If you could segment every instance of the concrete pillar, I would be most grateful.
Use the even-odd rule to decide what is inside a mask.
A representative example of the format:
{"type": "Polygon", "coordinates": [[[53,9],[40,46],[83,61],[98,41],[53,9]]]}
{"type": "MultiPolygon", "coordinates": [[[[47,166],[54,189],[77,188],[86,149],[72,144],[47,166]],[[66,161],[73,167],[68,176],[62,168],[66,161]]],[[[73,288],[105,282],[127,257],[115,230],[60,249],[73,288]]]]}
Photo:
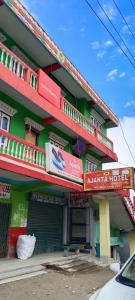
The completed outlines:
{"type": "Polygon", "coordinates": [[[103,199],[99,201],[99,210],[100,228],[100,256],[105,258],[109,258],[110,256],[110,218],[109,207],[109,203],[108,199],[103,199]]]}
{"type": "Polygon", "coordinates": [[[128,233],[129,247],[130,251],[130,255],[132,255],[135,251],[135,231],[132,231],[128,233]]]}
{"type": "Polygon", "coordinates": [[[63,207],[63,244],[67,244],[67,237],[68,223],[68,208],[67,207],[63,207]]]}

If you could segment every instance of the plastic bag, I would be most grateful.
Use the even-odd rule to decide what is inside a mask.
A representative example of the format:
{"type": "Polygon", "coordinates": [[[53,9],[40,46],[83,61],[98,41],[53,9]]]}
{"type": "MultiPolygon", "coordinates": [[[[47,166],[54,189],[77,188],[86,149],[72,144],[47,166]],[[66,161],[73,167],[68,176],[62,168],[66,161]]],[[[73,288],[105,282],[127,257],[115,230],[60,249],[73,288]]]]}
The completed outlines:
{"type": "Polygon", "coordinates": [[[16,249],[17,253],[17,257],[20,259],[24,260],[32,256],[35,246],[36,241],[36,237],[33,235],[34,236],[28,235],[21,235],[18,237],[16,249]]]}

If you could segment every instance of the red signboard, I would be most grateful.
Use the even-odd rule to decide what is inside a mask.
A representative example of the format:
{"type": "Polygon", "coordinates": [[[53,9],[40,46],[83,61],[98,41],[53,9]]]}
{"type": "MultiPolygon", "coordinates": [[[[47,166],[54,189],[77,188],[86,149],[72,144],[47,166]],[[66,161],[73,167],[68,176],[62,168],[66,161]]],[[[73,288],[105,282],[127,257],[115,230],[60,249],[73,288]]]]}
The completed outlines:
{"type": "Polygon", "coordinates": [[[102,171],[88,172],[84,174],[84,191],[98,191],[103,190],[122,189],[133,189],[134,187],[134,175],[133,168],[117,168],[119,169],[104,170],[102,171]]]}
{"type": "Polygon", "coordinates": [[[61,89],[46,73],[40,69],[38,71],[38,93],[55,106],[59,108],[60,108],[61,90],[61,89]]]}
{"type": "Polygon", "coordinates": [[[58,175],[58,176],[67,178],[67,179],[81,183],[83,183],[83,174],[82,163],[81,159],[79,159],[63,150],[49,143],[47,143],[46,146],[46,171],[50,173],[58,175]]]}

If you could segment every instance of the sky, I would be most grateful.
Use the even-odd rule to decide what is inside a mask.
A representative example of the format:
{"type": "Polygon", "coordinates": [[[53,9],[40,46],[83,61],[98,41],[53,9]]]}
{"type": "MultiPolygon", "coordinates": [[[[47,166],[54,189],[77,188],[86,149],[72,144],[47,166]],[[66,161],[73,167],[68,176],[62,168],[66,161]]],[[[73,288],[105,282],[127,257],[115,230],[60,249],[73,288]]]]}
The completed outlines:
{"type": "Polygon", "coordinates": [[[116,164],[110,165],[113,167],[135,166],[135,140],[134,136],[135,128],[135,39],[135,0],[132,0],[133,7],[130,0],[115,0],[129,27],[129,29],[119,13],[115,5],[113,0],[88,0],[91,5],[120,45],[121,49],[102,25],[88,6],[85,0],[25,0],[21,0],[22,4],[27,8],[39,23],[80,72],[84,77],[116,115],[120,120],[121,127],[109,130],[108,135],[113,141],[115,146],[115,150],[118,155],[120,165],[116,164]],[[100,3],[119,33],[119,36],[114,30],[97,2],[101,2],[100,3]],[[123,55],[122,50],[127,54],[131,62],[123,55]],[[125,140],[122,133],[121,126],[124,132],[125,140]],[[125,46],[129,48],[130,54],[125,46]],[[124,42],[120,39],[120,35],[124,42]],[[132,151],[132,157],[130,153],[132,151]]]}

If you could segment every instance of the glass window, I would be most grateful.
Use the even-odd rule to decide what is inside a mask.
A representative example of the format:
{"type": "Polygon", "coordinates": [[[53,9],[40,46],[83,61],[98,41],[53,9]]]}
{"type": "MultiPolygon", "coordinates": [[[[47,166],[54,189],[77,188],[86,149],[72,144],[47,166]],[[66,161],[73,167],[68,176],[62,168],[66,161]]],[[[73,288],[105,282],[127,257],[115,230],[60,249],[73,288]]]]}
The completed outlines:
{"type": "Polygon", "coordinates": [[[93,171],[95,171],[97,167],[97,165],[92,162],[88,160],[86,160],[86,172],[93,171]]]}
{"type": "Polygon", "coordinates": [[[63,145],[62,145],[56,141],[55,141],[52,139],[50,139],[49,142],[55,146],[59,148],[64,150],[64,149],[63,145]]]}
{"type": "Polygon", "coordinates": [[[101,128],[101,123],[92,115],[90,115],[90,120],[93,125],[99,129],[101,128]]]}
{"type": "Polygon", "coordinates": [[[129,286],[135,287],[135,254],[126,265],[122,272],[116,277],[116,280],[122,284],[129,286]]]}
{"type": "MultiPolygon", "coordinates": [[[[10,121],[10,117],[2,112],[0,112],[0,129],[4,130],[8,132],[9,130],[10,121]]],[[[8,138],[4,136],[1,136],[0,139],[0,144],[6,146],[7,146],[7,144],[8,138]]]]}

